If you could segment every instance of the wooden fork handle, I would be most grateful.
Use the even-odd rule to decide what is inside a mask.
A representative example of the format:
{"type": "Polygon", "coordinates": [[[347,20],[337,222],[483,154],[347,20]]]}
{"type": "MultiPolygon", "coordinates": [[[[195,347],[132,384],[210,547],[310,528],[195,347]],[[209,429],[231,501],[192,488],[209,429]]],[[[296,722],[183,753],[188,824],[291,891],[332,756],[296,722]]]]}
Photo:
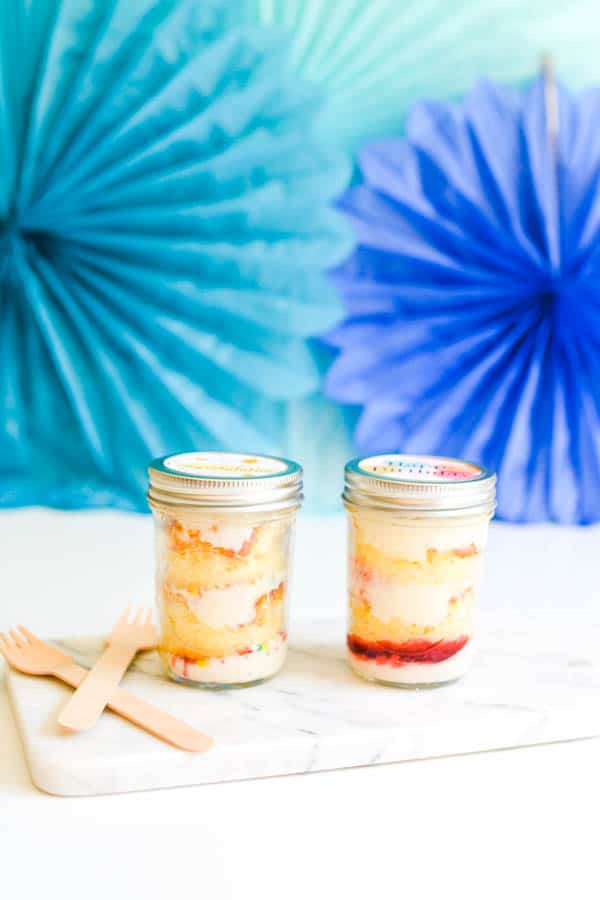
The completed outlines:
{"type": "Polygon", "coordinates": [[[72,731],[89,730],[96,724],[109,700],[116,690],[133,659],[137,650],[130,645],[116,643],[107,645],[100,657],[66,704],[59,716],[58,721],[61,726],[72,731]]]}
{"type": "MultiPolygon", "coordinates": [[[[112,695],[107,705],[112,710],[153,735],[178,748],[189,751],[202,752],[209,750],[214,744],[211,738],[149,703],[119,687],[112,695]]],[[[75,663],[70,663],[58,668],[53,675],[76,689],[85,680],[89,672],[75,663]]]]}

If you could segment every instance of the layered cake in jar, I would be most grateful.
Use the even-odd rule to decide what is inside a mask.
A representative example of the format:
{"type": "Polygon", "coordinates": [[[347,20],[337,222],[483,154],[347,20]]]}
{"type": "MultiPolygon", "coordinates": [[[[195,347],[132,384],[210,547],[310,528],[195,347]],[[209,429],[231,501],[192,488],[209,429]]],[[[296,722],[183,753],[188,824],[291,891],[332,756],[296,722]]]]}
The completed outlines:
{"type": "Polygon", "coordinates": [[[181,682],[207,687],[222,687],[255,684],[275,674],[283,665],[287,650],[286,610],[289,593],[294,521],[301,499],[301,468],[295,463],[275,457],[209,452],[177,454],[157,460],[150,466],[150,501],[155,521],[157,601],[161,624],[159,650],[169,676],[181,682]]]}
{"type": "Polygon", "coordinates": [[[471,662],[489,521],[494,509],[495,476],[487,469],[459,460],[438,457],[389,454],[351,461],[347,466],[344,498],[349,523],[348,584],[349,606],[347,642],[348,660],[354,672],[366,679],[404,687],[433,686],[453,681],[464,674],[471,662]]]}

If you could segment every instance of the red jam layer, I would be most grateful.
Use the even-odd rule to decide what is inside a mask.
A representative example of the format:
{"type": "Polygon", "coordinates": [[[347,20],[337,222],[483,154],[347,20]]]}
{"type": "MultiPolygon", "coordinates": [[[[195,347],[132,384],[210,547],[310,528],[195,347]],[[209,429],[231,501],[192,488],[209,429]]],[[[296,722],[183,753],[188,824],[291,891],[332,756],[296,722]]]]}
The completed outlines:
{"type": "Polygon", "coordinates": [[[444,661],[456,654],[467,644],[469,636],[462,636],[453,640],[428,641],[423,639],[407,641],[399,644],[387,641],[367,641],[353,634],[347,636],[347,644],[350,651],[357,658],[364,661],[373,660],[379,665],[389,665],[396,668],[411,663],[432,664],[444,661]]]}

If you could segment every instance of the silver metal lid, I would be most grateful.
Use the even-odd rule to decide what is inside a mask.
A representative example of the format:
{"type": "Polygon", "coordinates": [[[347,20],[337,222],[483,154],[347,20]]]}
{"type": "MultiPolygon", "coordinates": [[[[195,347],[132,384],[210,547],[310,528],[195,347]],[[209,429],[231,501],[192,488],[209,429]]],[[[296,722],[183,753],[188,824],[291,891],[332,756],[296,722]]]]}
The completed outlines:
{"type": "Polygon", "coordinates": [[[349,506],[393,510],[402,515],[413,517],[487,514],[491,516],[495,508],[495,489],[496,477],[493,472],[475,464],[458,459],[446,457],[397,454],[392,453],[351,460],[345,467],[345,486],[343,496],[345,504],[349,506]]]}
{"type": "Polygon", "coordinates": [[[173,454],[154,460],[148,468],[150,484],[148,499],[151,507],[192,507],[226,509],[230,511],[277,510],[298,507],[302,500],[302,468],[295,462],[274,456],[214,451],[173,454]]]}

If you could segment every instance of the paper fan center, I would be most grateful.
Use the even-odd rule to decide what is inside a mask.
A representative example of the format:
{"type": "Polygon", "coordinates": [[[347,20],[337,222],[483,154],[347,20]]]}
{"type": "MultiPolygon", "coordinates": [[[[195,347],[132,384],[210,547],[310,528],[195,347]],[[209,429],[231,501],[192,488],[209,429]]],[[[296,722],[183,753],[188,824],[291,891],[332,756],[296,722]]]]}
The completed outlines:
{"type": "Polygon", "coordinates": [[[12,269],[11,262],[15,262],[19,258],[26,261],[28,256],[33,253],[44,257],[48,260],[52,260],[56,255],[60,239],[47,230],[29,227],[21,222],[13,215],[5,222],[0,230],[0,272],[8,273],[12,269]]]}
{"type": "Polygon", "coordinates": [[[539,324],[546,323],[550,326],[552,333],[563,338],[572,337],[574,332],[585,326],[588,310],[582,309],[582,301],[581,287],[576,280],[566,277],[553,280],[541,288],[537,300],[539,315],[539,324]]]}

